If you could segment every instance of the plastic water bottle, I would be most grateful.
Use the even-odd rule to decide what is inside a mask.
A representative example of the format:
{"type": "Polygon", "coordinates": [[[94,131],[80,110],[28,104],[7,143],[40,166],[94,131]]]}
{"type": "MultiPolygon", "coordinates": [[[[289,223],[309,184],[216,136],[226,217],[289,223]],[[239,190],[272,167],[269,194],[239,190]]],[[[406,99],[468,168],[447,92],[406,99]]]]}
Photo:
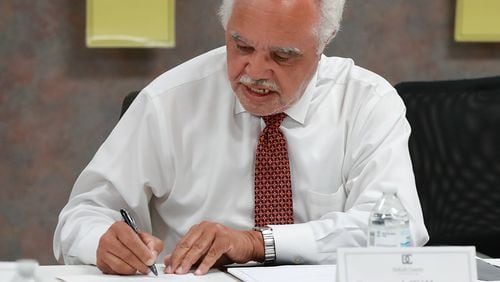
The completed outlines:
{"type": "Polygon", "coordinates": [[[21,259],[16,262],[17,265],[15,274],[11,281],[12,282],[37,282],[41,281],[40,277],[38,277],[37,273],[38,263],[36,260],[28,259],[21,259]]]}
{"type": "Polygon", "coordinates": [[[370,215],[368,230],[368,247],[411,247],[412,243],[408,214],[398,198],[394,189],[389,189],[389,191],[384,192],[383,196],[375,205],[370,215]]]}

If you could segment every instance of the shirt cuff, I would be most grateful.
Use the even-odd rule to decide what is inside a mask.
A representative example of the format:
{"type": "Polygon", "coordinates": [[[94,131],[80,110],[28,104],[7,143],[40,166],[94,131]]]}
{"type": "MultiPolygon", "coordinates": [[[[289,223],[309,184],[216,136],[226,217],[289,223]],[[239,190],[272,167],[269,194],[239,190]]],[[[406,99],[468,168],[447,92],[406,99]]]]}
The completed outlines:
{"type": "Polygon", "coordinates": [[[98,225],[90,230],[83,238],[74,249],[70,251],[64,259],[66,264],[85,264],[96,265],[96,253],[101,236],[109,229],[110,225],[98,225]]]}
{"type": "Polygon", "coordinates": [[[309,263],[313,264],[317,259],[314,258],[316,253],[316,246],[313,231],[307,223],[300,223],[302,224],[284,225],[270,225],[273,231],[276,253],[276,262],[279,264],[300,264],[309,263]]]}

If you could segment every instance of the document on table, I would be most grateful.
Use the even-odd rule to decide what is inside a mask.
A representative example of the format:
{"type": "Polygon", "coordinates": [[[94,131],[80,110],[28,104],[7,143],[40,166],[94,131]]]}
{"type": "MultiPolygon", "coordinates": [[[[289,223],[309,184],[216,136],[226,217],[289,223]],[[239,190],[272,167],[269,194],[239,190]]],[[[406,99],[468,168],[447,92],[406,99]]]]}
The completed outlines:
{"type": "Polygon", "coordinates": [[[293,281],[302,282],[306,281],[323,282],[336,282],[336,265],[284,265],[282,266],[270,266],[248,267],[236,267],[228,268],[228,272],[230,273],[239,279],[246,282],[273,282],[280,281],[295,282],[293,281]]]}
{"type": "Polygon", "coordinates": [[[476,258],[477,268],[478,277],[479,281],[500,281],[500,267],[494,264],[487,262],[480,258],[476,258]]]}
{"type": "Polygon", "coordinates": [[[210,271],[208,274],[201,276],[194,275],[193,273],[189,273],[184,275],[166,274],[159,270],[158,277],[151,273],[147,275],[138,274],[129,276],[112,275],[102,274],[59,275],[57,278],[65,282],[90,282],[88,281],[97,282],[119,282],[123,281],[138,282],[169,281],[170,282],[175,281],[211,281],[215,282],[222,281],[227,281],[229,275],[219,271],[210,271]]]}

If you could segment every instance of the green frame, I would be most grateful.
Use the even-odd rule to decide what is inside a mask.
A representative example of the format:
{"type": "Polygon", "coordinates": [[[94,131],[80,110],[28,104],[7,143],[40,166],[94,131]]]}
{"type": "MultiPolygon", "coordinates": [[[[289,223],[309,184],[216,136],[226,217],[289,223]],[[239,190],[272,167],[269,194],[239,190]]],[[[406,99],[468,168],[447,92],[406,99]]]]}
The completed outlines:
{"type": "Polygon", "coordinates": [[[455,40],[458,42],[500,42],[500,0],[457,0],[456,8],[455,27],[455,40]]]}
{"type": "Polygon", "coordinates": [[[90,48],[170,48],[175,47],[175,0],[86,0],[86,46],[90,48]]]}

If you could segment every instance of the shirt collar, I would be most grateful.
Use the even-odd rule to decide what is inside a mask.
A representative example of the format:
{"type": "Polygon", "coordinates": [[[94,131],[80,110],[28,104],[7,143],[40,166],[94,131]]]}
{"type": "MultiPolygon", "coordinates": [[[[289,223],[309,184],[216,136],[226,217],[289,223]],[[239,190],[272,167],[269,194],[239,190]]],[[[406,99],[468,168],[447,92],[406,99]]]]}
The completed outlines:
{"type": "MultiPolygon", "coordinates": [[[[311,79],[308,84],[304,93],[297,102],[296,102],[289,108],[285,112],[289,117],[293,119],[300,124],[304,124],[307,113],[314,91],[318,77],[319,63],[317,68],[311,79]]],[[[241,104],[238,98],[235,98],[234,113],[236,115],[247,111],[241,104]]]]}

